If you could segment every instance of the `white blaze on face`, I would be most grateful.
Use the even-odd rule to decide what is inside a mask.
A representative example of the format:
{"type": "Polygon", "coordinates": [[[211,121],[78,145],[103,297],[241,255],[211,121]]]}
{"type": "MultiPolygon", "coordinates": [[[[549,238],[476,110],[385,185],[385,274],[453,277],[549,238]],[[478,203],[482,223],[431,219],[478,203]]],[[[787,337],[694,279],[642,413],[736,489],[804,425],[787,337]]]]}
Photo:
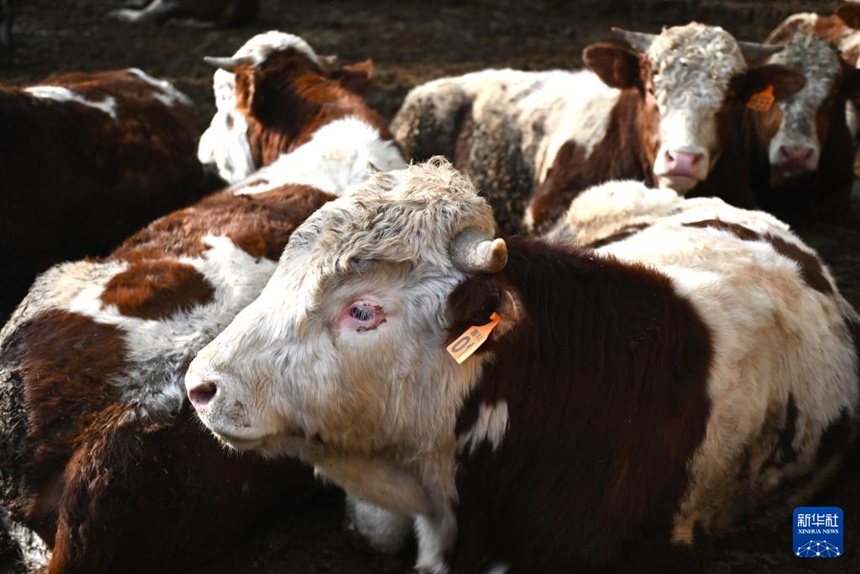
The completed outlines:
{"type": "Polygon", "coordinates": [[[447,169],[439,178],[427,177],[423,165],[375,176],[370,183],[320,208],[293,235],[272,278],[257,300],[247,307],[191,364],[185,382],[202,422],[227,442],[238,449],[254,448],[271,455],[295,454],[296,443],[308,439],[304,446],[323,445],[351,453],[406,452],[410,460],[445,448],[456,449],[455,420],[460,404],[476,379],[481,362],[477,360],[458,365],[445,353],[447,297],[464,275],[452,265],[448,251],[451,240],[465,228],[477,228],[491,237],[494,227],[491,210],[464,178],[447,169]],[[195,389],[208,389],[206,400],[194,400],[195,389]]]}
{"type": "MultiPolygon", "coordinates": [[[[213,88],[216,106],[216,112],[211,121],[210,125],[201,137],[198,148],[198,159],[204,164],[215,164],[221,177],[230,184],[247,177],[259,167],[254,164],[247,136],[248,123],[243,113],[236,109],[237,102],[235,74],[219,68],[213,74],[213,88]]],[[[300,37],[290,34],[274,31],[270,31],[253,37],[237,50],[232,58],[252,58],[254,67],[258,67],[272,52],[293,49],[305,54],[308,58],[319,65],[321,61],[311,47],[300,37]]]]}
{"type": "Polygon", "coordinates": [[[794,94],[777,103],[783,115],[778,131],[769,144],[769,160],[771,165],[790,173],[811,171],[817,168],[821,150],[821,137],[816,120],[817,114],[834,91],[841,72],[839,57],[824,39],[801,33],[790,38],[785,44],[785,49],[771,57],[771,63],[785,65],[802,71],[807,79],[805,86],[794,94]]]}
{"type": "Polygon", "coordinates": [[[204,164],[215,164],[221,177],[230,184],[247,177],[256,170],[247,137],[247,122],[243,113],[236,109],[237,100],[235,90],[235,74],[218,68],[213,74],[213,90],[215,95],[216,111],[209,126],[201,136],[198,147],[198,160],[204,164]]]}
{"type": "Polygon", "coordinates": [[[659,129],[660,146],[655,160],[654,171],[659,187],[674,189],[683,194],[705,178],[719,156],[716,116],[723,104],[731,78],[745,71],[747,67],[740,49],[732,36],[720,28],[692,23],[685,26],[669,28],[655,38],[647,52],[653,71],[654,92],[661,118],[659,129]]]}

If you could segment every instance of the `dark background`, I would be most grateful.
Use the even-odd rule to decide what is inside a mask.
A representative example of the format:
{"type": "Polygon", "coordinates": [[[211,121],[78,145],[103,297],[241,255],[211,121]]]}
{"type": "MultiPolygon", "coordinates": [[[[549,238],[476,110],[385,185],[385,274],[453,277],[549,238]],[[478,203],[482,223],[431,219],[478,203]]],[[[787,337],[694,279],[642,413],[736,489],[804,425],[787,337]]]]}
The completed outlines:
{"type": "MultiPolygon", "coordinates": [[[[277,28],[301,36],[320,54],[337,54],[344,63],[371,58],[375,61],[374,86],[368,96],[371,105],[390,119],[409,87],[429,79],[491,67],[510,67],[526,69],[580,68],[582,47],[591,42],[613,39],[610,26],[657,33],[663,26],[698,21],[722,26],[741,40],[759,41],[786,15],[803,11],[830,13],[839,2],[685,0],[492,1],[291,1],[261,0],[260,16],[246,26],[225,30],[199,30],[180,25],[130,25],[105,18],[107,13],[123,4],[116,0],[19,0],[14,31],[18,47],[13,65],[0,69],[0,81],[13,84],[35,82],[51,73],[76,70],[93,71],[133,66],[173,82],[195,100],[202,117],[208,120],[214,110],[211,91],[212,69],[202,62],[203,55],[228,56],[255,33],[277,28]]],[[[342,497],[335,489],[322,487],[289,510],[279,512],[225,556],[213,547],[213,562],[195,570],[192,574],[405,572],[411,567],[411,558],[389,559],[366,555],[349,545],[340,530],[342,497]]],[[[708,556],[708,574],[837,572],[860,573],[860,466],[855,455],[841,472],[835,484],[814,503],[844,509],[846,530],[845,556],[833,560],[794,559],[791,547],[792,516],[770,528],[751,526],[702,550],[708,556]]],[[[820,224],[800,233],[830,265],[846,297],[860,310],[860,237],[855,210],[847,224],[820,224]]]]}

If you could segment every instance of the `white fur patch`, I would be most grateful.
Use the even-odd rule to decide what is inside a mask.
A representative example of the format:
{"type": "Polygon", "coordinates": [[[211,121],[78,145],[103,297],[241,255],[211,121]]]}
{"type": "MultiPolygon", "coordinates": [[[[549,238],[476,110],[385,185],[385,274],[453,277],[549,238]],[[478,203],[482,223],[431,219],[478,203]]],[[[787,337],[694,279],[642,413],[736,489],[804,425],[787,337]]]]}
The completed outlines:
{"type": "MultiPolygon", "coordinates": [[[[535,184],[542,182],[560,147],[567,141],[573,141],[589,153],[605,136],[611,109],[616,104],[620,91],[607,86],[591,71],[575,71],[557,70],[534,72],[509,69],[489,69],[457,76],[438,79],[414,88],[407,96],[402,109],[424,106],[423,101],[435,101],[434,110],[446,116],[457,112],[460,100],[472,102],[473,121],[488,130],[496,123],[509,122],[515,126],[514,132],[522,135],[520,144],[524,158],[534,169],[535,184]]],[[[392,124],[396,139],[403,142],[407,136],[401,131],[409,127],[404,125],[398,131],[398,121],[396,117],[392,124]]],[[[444,123],[448,118],[438,117],[437,122],[444,123]]]]}
{"type": "Polygon", "coordinates": [[[467,450],[472,455],[482,442],[489,442],[494,452],[501,444],[507,431],[509,421],[507,404],[504,400],[494,404],[480,404],[478,418],[472,428],[458,437],[458,450],[463,451],[467,450]]]}
{"type": "Polygon", "coordinates": [[[271,53],[293,49],[304,54],[312,61],[318,65],[322,65],[320,58],[307,42],[299,36],[275,30],[255,35],[251,38],[233,54],[233,58],[242,58],[249,57],[254,60],[254,66],[258,66],[267,59],[271,53]]]}
{"type": "Polygon", "coordinates": [[[4,508],[0,506],[0,527],[4,528],[21,553],[23,566],[27,572],[40,572],[47,568],[51,558],[51,551],[38,535],[34,531],[19,523],[11,520],[4,508]]]}
{"type": "Polygon", "coordinates": [[[283,154],[271,164],[260,169],[234,186],[237,194],[251,194],[265,192],[277,187],[285,182],[308,185],[334,195],[339,196],[368,178],[370,167],[383,171],[399,168],[405,165],[401,155],[393,141],[381,139],[378,131],[359,118],[344,118],[327,124],[315,132],[310,141],[287,154],[283,154]]]}
{"type": "Polygon", "coordinates": [[[32,86],[24,88],[24,91],[35,97],[65,103],[69,102],[84,105],[102,112],[108,115],[113,119],[117,119],[116,100],[113,96],[106,96],[104,100],[100,101],[88,100],[83,96],[72,90],[61,86],[54,86],[43,85],[39,86],[32,86]]]}
{"type": "Polygon", "coordinates": [[[189,106],[193,106],[193,102],[190,97],[180,91],[168,81],[156,79],[137,68],[128,68],[127,71],[149,84],[157,90],[152,94],[154,98],[168,107],[172,107],[178,104],[189,106]]]}
{"type": "Polygon", "coordinates": [[[216,107],[216,111],[208,127],[201,136],[198,146],[198,159],[203,164],[213,164],[217,166],[219,175],[230,184],[247,177],[256,170],[247,136],[248,125],[245,116],[236,109],[237,104],[235,74],[218,68],[213,75],[213,89],[216,107]]]}

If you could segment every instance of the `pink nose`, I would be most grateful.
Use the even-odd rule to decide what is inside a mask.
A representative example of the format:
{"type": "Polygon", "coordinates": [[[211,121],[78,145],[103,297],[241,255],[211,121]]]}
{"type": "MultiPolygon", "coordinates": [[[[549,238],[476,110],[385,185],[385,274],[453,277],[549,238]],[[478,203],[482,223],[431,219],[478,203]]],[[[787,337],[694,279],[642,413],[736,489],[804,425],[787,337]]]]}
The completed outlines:
{"type": "Polygon", "coordinates": [[[204,407],[214,398],[218,391],[217,385],[214,382],[203,380],[196,385],[187,390],[187,394],[193,406],[197,409],[204,407]]]}
{"type": "Polygon", "coordinates": [[[699,170],[705,157],[704,153],[689,153],[677,150],[666,150],[665,155],[665,160],[667,171],[672,174],[695,176],[699,170]]]}
{"type": "Polygon", "coordinates": [[[780,165],[802,168],[811,167],[811,162],[814,156],[815,152],[814,148],[807,146],[779,146],[778,155],[780,165]]]}

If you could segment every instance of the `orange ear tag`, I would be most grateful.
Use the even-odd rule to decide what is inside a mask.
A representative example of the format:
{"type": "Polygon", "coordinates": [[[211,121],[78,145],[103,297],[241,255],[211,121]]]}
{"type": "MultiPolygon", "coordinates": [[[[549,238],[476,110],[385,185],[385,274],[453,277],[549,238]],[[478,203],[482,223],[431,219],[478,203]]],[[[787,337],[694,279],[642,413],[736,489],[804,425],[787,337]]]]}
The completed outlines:
{"type": "Polygon", "coordinates": [[[754,111],[765,112],[771,108],[775,100],[773,93],[774,85],[768,85],[763,91],[753,94],[748,103],[747,107],[754,111]]]}
{"type": "Polygon", "coordinates": [[[458,364],[461,364],[477,350],[486,340],[492,331],[497,325],[500,319],[500,315],[494,312],[491,315],[489,323],[479,326],[473,326],[468,329],[458,338],[446,348],[450,355],[455,359],[458,364]]]}

